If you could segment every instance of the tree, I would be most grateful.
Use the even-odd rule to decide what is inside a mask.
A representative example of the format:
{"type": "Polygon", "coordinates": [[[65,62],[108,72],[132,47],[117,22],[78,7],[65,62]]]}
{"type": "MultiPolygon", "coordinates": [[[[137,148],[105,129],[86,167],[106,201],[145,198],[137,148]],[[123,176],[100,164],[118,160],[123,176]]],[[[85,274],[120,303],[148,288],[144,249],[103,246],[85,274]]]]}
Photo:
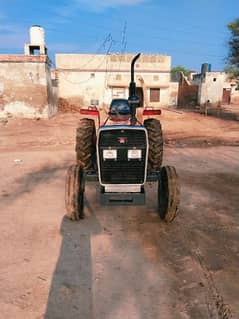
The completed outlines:
{"type": "Polygon", "coordinates": [[[183,66],[179,65],[180,66],[173,67],[171,70],[171,81],[176,82],[180,82],[181,76],[181,72],[185,75],[183,76],[188,76],[190,72],[188,69],[183,66]]]}
{"type": "Polygon", "coordinates": [[[180,66],[173,67],[171,70],[172,73],[174,74],[182,72],[185,76],[188,76],[190,72],[191,71],[183,66],[179,65],[180,66]]]}
{"type": "Polygon", "coordinates": [[[227,26],[231,34],[228,44],[229,46],[229,53],[227,59],[227,63],[226,70],[229,74],[230,73],[233,78],[239,78],[239,17],[232,22],[228,23],[228,25],[227,26]]]}

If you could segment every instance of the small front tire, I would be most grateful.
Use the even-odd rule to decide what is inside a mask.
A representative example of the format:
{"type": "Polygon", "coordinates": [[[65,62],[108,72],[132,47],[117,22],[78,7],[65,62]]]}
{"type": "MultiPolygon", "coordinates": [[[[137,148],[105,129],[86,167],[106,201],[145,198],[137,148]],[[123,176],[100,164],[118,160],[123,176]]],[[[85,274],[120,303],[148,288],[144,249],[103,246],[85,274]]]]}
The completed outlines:
{"type": "Polygon", "coordinates": [[[84,176],[83,169],[78,165],[72,165],[68,168],[66,177],[65,194],[65,205],[67,214],[66,214],[69,219],[74,220],[79,220],[84,218],[84,176]]]}
{"type": "Polygon", "coordinates": [[[160,174],[160,178],[158,184],[158,208],[159,214],[161,219],[168,223],[172,222],[177,215],[179,210],[180,196],[180,185],[179,178],[176,171],[175,167],[171,166],[166,166],[161,168],[160,174]]]}

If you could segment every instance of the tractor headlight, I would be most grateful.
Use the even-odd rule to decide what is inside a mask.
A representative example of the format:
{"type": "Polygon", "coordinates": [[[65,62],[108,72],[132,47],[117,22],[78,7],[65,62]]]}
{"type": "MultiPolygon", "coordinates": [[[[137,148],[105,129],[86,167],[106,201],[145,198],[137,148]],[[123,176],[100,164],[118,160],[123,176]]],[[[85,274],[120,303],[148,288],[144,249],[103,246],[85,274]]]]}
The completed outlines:
{"type": "Polygon", "coordinates": [[[117,150],[113,149],[107,149],[103,150],[103,158],[104,160],[108,159],[112,159],[116,160],[117,158],[117,150]]]}
{"type": "Polygon", "coordinates": [[[128,160],[133,159],[139,159],[139,161],[142,157],[142,150],[138,149],[130,149],[132,150],[128,150],[128,160]]]}

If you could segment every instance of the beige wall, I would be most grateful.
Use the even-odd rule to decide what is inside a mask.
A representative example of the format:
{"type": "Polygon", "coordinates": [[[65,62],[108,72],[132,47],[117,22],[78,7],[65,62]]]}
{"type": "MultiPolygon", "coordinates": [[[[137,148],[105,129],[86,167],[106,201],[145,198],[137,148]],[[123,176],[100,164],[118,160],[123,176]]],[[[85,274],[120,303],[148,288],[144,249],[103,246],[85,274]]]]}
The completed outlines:
{"type": "Polygon", "coordinates": [[[231,93],[231,102],[232,104],[236,104],[239,105],[239,90],[236,90],[236,85],[233,85],[231,93]]]}
{"type": "MultiPolygon", "coordinates": [[[[135,54],[123,54],[125,55],[117,54],[110,54],[106,55],[96,54],[92,55],[88,54],[56,54],[56,64],[58,69],[64,69],[97,70],[105,70],[106,68],[110,69],[119,70],[124,70],[127,72],[129,69],[130,64],[135,54]]],[[[169,71],[171,66],[171,57],[162,55],[141,55],[136,64],[136,69],[147,69],[153,71],[157,70],[164,71],[169,71]]]]}
{"type": "Polygon", "coordinates": [[[179,83],[177,82],[171,82],[170,85],[170,90],[169,88],[170,93],[169,100],[169,105],[172,106],[177,106],[178,102],[178,97],[179,87],[179,83]]]}
{"type": "Polygon", "coordinates": [[[12,116],[30,118],[48,118],[56,112],[56,104],[52,92],[50,69],[47,56],[35,56],[13,55],[0,55],[0,117],[12,116]]]}
{"type": "Polygon", "coordinates": [[[206,103],[209,99],[210,103],[215,104],[222,101],[223,87],[224,87],[225,79],[225,73],[223,72],[206,72],[203,81],[199,87],[199,103],[202,104],[206,103]]]}
{"type": "Polygon", "coordinates": [[[199,85],[199,102],[201,105],[205,103],[209,100],[211,104],[216,104],[221,102],[222,101],[223,91],[224,88],[228,88],[231,89],[231,103],[234,104],[239,104],[239,91],[235,89],[237,88],[236,87],[235,83],[228,78],[226,73],[224,72],[206,72],[204,77],[199,85]],[[216,81],[213,80],[216,79],[216,81]]]}
{"type": "MultiPolygon", "coordinates": [[[[117,93],[123,97],[128,98],[128,87],[130,80],[130,67],[132,59],[134,55],[127,54],[123,55],[118,54],[106,55],[65,54],[64,54],[56,54],[56,64],[58,76],[58,93],[60,98],[73,99],[81,105],[89,105],[92,99],[98,99],[100,105],[109,104],[111,100],[117,93]]],[[[161,107],[169,105],[172,100],[170,94],[170,81],[171,59],[169,56],[155,55],[142,55],[137,61],[135,65],[135,78],[137,87],[142,87],[145,98],[145,103],[149,106],[161,107]],[[156,103],[149,102],[149,92],[151,88],[160,88],[160,102],[156,103]]]]}

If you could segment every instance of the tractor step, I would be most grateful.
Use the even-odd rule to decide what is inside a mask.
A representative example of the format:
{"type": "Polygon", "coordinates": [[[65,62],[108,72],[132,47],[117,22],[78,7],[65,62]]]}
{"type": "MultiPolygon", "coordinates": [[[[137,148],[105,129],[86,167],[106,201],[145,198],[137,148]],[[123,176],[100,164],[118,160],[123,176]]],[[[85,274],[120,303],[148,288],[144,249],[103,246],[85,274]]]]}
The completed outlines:
{"type": "Polygon", "coordinates": [[[100,201],[101,205],[108,206],[134,206],[145,205],[145,195],[144,190],[143,192],[137,193],[108,193],[104,192],[100,193],[100,201]]]}

